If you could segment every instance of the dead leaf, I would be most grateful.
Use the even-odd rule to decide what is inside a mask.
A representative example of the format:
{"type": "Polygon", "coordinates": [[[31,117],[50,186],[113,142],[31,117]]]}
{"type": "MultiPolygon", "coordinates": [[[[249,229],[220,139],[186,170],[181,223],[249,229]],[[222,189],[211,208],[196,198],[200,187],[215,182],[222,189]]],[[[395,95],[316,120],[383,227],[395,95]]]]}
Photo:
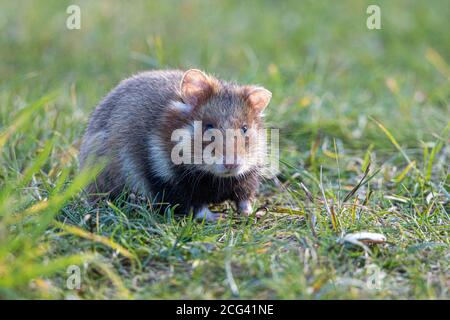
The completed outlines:
{"type": "Polygon", "coordinates": [[[386,238],[383,234],[370,232],[361,232],[348,234],[343,237],[343,240],[351,243],[360,242],[368,244],[376,243],[377,244],[384,243],[386,242],[386,238]]]}

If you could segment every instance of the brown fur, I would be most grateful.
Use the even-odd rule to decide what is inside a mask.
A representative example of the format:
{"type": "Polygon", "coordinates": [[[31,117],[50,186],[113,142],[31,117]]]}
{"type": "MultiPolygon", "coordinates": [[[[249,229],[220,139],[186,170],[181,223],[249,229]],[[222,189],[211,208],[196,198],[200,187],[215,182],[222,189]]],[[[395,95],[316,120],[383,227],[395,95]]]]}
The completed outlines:
{"type": "MultiPolygon", "coordinates": [[[[104,193],[114,197],[121,193],[124,188],[179,206],[183,212],[215,202],[227,200],[252,200],[259,185],[259,172],[256,166],[237,177],[223,177],[197,170],[202,165],[174,165],[170,159],[170,153],[175,143],[171,141],[171,135],[174,129],[182,128],[199,119],[204,125],[209,123],[219,130],[242,128],[243,124],[254,129],[263,128],[260,112],[270,101],[270,92],[262,88],[251,86],[240,86],[222,81],[194,70],[185,73],[177,70],[144,72],[123,81],[104,98],[96,108],[91,116],[80,150],[80,162],[81,168],[100,158],[106,158],[108,163],[106,167],[86,189],[89,194],[104,193]],[[172,102],[188,103],[194,108],[187,113],[171,107],[172,102]]],[[[238,149],[237,154],[245,154],[246,150],[238,149]]]]}

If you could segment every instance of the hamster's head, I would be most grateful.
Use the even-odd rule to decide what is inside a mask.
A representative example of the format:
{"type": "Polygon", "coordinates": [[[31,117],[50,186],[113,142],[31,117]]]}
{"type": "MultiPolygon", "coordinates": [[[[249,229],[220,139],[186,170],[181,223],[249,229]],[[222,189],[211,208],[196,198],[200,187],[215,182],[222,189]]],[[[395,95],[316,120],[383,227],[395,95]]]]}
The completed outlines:
{"type": "Polygon", "coordinates": [[[265,132],[263,121],[263,112],[269,103],[272,95],[270,91],[262,87],[253,85],[241,86],[219,80],[196,69],[192,69],[185,72],[180,85],[180,96],[182,100],[177,106],[184,116],[184,122],[183,129],[190,133],[191,140],[186,142],[191,145],[192,155],[192,170],[207,172],[219,177],[238,177],[258,168],[264,159],[266,153],[265,132]]]}

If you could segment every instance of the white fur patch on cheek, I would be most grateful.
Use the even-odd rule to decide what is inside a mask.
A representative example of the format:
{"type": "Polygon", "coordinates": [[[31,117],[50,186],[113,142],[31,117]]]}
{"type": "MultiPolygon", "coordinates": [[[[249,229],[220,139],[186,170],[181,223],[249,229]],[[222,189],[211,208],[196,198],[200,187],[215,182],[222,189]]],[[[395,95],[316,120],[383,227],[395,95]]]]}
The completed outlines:
{"type": "Polygon", "coordinates": [[[170,103],[170,107],[174,110],[185,113],[190,113],[193,109],[193,107],[191,105],[183,103],[184,102],[177,101],[173,101],[170,103]]]}

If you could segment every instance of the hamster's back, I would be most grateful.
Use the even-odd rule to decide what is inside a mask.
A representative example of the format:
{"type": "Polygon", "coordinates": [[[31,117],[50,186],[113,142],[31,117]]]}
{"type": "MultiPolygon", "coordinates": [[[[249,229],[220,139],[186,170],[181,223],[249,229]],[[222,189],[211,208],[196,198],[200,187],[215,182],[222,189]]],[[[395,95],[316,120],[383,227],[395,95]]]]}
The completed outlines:
{"type": "MultiPolygon", "coordinates": [[[[97,189],[101,189],[102,181],[109,185],[116,185],[120,189],[123,185],[124,177],[119,176],[124,162],[123,156],[128,153],[127,159],[140,158],[145,157],[146,150],[146,140],[151,131],[158,130],[159,118],[166,107],[169,101],[179,99],[179,85],[183,75],[183,71],[175,70],[159,70],[140,73],[124,80],[107,95],[102,100],[93,111],[81,145],[79,158],[81,168],[85,167],[87,158],[96,159],[100,157],[107,157],[110,163],[107,168],[96,181],[97,189]]],[[[129,163],[133,160],[127,160],[125,164],[131,167],[139,167],[139,163],[129,163]]]]}
{"type": "Polygon", "coordinates": [[[164,108],[169,100],[174,99],[178,96],[179,84],[182,78],[183,72],[178,70],[171,70],[163,71],[159,70],[140,73],[122,81],[104,98],[95,109],[92,115],[87,129],[87,133],[94,133],[102,130],[106,130],[115,124],[118,119],[120,123],[122,119],[135,116],[139,117],[152,115],[153,117],[164,108]]]}

